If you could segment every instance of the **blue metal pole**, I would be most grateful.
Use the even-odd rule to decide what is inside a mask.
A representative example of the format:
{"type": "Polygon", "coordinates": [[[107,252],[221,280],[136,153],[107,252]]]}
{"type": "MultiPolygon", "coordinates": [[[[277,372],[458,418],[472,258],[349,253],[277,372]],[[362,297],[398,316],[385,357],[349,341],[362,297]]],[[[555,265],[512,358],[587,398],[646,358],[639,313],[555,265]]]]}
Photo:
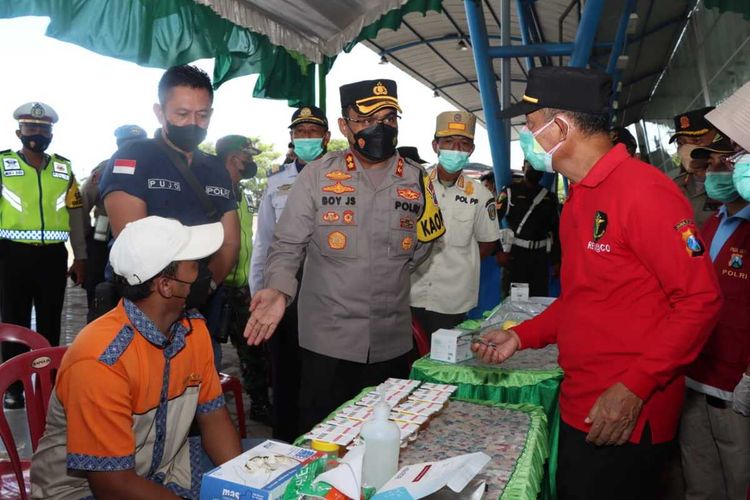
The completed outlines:
{"type": "Polygon", "coordinates": [[[492,67],[492,61],[489,55],[489,47],[485,21],[481,2],[477,0],[464,0],[472,48],[480,91],[480,95],[488,133],[497,188],[509,185],[511,180],[509,139],[506,135],[502,122],[499,117],[500,107],[495,76],[492,67]]]}
{"type": "Polygon", "coordinates": [[[542,43],[540,44],[509,46],[495,46],[489,47],[488,52],[489,56],[493,58],[506,58],[523,57],[568,55],[572,54],[575,48],[575,43],[542,43]]]}
{"type": "MultiPolygon", "coordinates": [[[[530,45],[529,41],[529,30],[525,0],[516,0],[516,6],[517,14],[521,36],[522,45],[526,46],[530,45]]],[[[527,71],[534,67],[534,58],[530,56],[526,58],[526,67],[527,71]]]]}
{"type": "Polygon", "coordinates": [[[594,43],[604,5],[604,0],[587,0],[585,5],[577,31],[574,46],[572,53],[571,60],[569,65],[575,67],[586,67],[588,63],[594,43]]]}
{"type": "Polygon", "coordinates": [[[628,0],[623,9],[619,22],[613,46],[607,68],[607,73],[614,76],[618,57],[622,54],[625,44],[628,24],[630,15],[635,7],[635,0],[628,0]]]}

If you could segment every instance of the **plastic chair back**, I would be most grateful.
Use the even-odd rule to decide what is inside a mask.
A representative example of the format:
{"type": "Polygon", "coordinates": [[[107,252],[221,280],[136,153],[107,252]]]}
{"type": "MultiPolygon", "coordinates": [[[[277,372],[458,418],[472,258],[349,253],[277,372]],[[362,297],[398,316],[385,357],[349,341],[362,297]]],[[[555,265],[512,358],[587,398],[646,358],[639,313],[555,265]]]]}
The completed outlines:
{"type": "Polygon", "coordinates": [[[13,342],[22,344],[28,347],[32,350],[50,347],[49,341],[43,336],[37,332],[19,325],[7,323],[0,323],[0,343],[5,342],[13,342]]]}
{"type": "MultiPolygon", "coordinates": [[[[5,362],[0,365],[0,395],[4,394],[12,384],[18,381],[22,383],[25,395],[27,419],[30,433],[32,450],[35,451],[45,428],[47,411],[57,372],[67,347],[48,347],[30,351],[17,356],[5,362]]],[[[25,500],[27,498],[23,476],[23,465],[19,457],[15,441],[4,410],[0,408],[0,437],[10,458],[10,463],[19,486],[20,497],[25,500]]]]}

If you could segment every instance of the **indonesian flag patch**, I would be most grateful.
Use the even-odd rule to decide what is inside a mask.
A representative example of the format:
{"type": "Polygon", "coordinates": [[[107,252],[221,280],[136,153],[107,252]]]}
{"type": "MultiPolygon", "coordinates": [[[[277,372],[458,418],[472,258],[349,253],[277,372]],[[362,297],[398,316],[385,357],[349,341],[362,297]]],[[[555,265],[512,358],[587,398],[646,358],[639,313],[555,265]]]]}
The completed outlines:
{"type": "Polygon", "coordinates": [[[134,175],[136,166],[136,160],[120,159],[114,160],[113,173],[118,174],[123,174],[134,175]]]}

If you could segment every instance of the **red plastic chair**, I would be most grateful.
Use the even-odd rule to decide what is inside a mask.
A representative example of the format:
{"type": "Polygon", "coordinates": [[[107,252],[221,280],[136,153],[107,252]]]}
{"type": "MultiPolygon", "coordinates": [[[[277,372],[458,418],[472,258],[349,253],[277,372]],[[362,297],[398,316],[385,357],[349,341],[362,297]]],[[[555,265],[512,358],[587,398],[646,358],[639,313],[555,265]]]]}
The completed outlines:
{"type": "MultiPolygon", "coordinates": [[[[48,406],[58,369],[67,347],[46,347],[21,354],[5,362],[0,365],[0,394],[4,394],[13,383],[20,381],[23,385],[26,403],[26,412],[31,440],[32,451],[36,450],[39,441],[44,431],[48,406]]],[[[28,471],[31,462],[20,460],[16,446],[4,409],[0,413],[0,437],[10,458],[10,466],[17,482],[19,487],[19,495],[22,500],[26,500],[28,496],[24,479],[24,471],[28,471]]],[[[4,464],[0,464],[0,470],[4,469],[4,464]]]]}
{"type": "Polygon", "coordinates": [[[220,372],[219,375],[222,391],[224,393],[232,392],[235,403],[239,429],[240,437],[243,439],[247,437],[246,428],[242,386],[239,378],[225,373],[220,372]]]}
{"type": "Polygon", "coordinates": [[[51,346],[49,342],[45,337],[33,330],[18,325],[7,323],[0,323],[0,342],[14,342],[22,344],[28,347],[32,350],[37,349],[46,348],[51,346]]]}
{"type": "Polygon", "coordinates": [[[412,317],[412,332],[415,343],[418,351],[419,357],[422,357],[429,353],[431,349],[429,336],[428,336],[419,322],[416,318],[412,317]]]}

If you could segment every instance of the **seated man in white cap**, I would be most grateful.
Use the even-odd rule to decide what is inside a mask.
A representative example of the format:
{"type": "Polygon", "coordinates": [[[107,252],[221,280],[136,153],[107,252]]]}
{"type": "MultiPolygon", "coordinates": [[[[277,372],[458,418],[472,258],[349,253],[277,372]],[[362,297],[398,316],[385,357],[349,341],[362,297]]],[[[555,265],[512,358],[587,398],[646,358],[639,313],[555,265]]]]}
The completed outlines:
{"type": "Polygon", "coordinates": [[[32,461],[32,498],[78,499],[83,497],[110,498],[198,498],[202,473],[200,469],[201,445],[214,464],[224,463],[241,452],[239,439],[226,409],[213,359],[210,338],[203,319],[195,310],[185,310],[185,299],[198,275],[198,261],[216,251],[222,244],[223,232],[221,223],[187,227],[174,220],[151,216],[127,224],[112,247],[110,259],[115,273],[123,283],[123,297],[118,306],[82,330],[63,358],[49,406],[46,429],[32,461]],[[194,418],[201,432],[201,441],[187,436],[194,418]]]}

